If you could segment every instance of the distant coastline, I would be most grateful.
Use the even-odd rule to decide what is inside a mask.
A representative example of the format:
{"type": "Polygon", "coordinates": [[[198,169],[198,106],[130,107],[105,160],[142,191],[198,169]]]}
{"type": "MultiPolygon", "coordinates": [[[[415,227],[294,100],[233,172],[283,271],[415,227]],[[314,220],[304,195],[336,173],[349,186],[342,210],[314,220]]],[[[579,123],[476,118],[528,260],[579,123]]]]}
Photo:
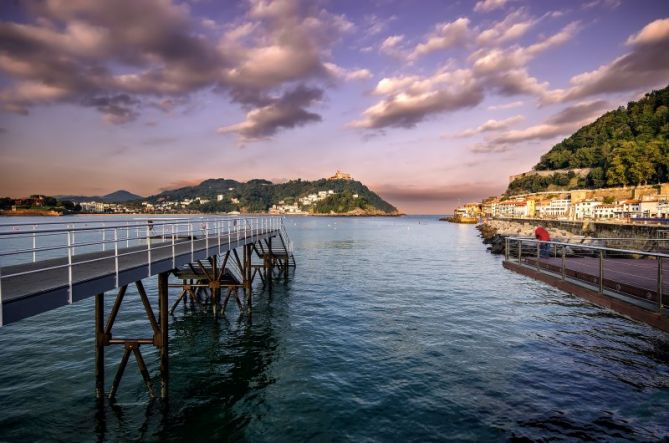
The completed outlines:
{"type": "Polygon", "coordinates": [[[340,213],[324,214],[316,213],[294,214],[254,213],[246,213],[234,214],[206,212],[194,213],[145,213],[141,212],[131,213],[61,213],[57,211],[31,210],[0,211],[0,216],[21,217],[44,216],[70,216],[74,215],[93,216],[103,216],[110,217],[134,215],[149,218],[153,216],[158,217],[167,216],[171,217],[188,216],[227,216],[231,217],[244,216],[271,216],[294,217],[399,217],[407,215],[399,212],[395,213],[340,213]]]}

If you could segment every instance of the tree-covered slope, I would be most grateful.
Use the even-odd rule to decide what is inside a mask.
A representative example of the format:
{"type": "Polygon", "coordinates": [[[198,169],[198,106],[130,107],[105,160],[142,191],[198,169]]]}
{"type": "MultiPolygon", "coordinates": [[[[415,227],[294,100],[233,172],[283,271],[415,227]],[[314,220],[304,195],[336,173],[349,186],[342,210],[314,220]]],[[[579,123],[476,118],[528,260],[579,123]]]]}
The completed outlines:
{"type": "MultiPolygon", "coordinates": [[[[666,88],[648,93],[640,100],[606,113],[591,124],[581,128],[569,137],[552,147],[541,159],[534,169],[539,170],[550,170],[580,168],[592,168],[591,172],[585,177],[575,181],[569,180],[568,188],[579,187],[599,188],[603,187],[665,182],[669,181],[669,85],[666,88]]],[[[553,177],[526,176],[511,182],[508,193],[543,191],[552,185],[561,186],[566,179],[559,174],[553,177]]]]}
{"type": "Polygon", "coordinates": [[[186,199],[204,198],[210,201],[192,208],[205,212],[229,212],[235,210],[246,212],[265,212],[273,205],[282,202],[289,204],[296,202],[299,198],[322,191],[333,191],[334,195],[313,205],[310,209],[315,213],[344,213],[360,210],[371,213],[376,212],[391,214],[396,213],[397,209],[357,180],[334,180],[324,179],[313,181],[294,180],[284,183],[274,184],[270,181],[257,179],[246,182],[224,179],[208,179],[198,185],[166,191],[147,199],[153,202],[164,200],[179,201],[186,199]],[[222,199],[217,202],[217,195],[222,195],[222,199]],[[357,194],[357,198],[352,197],[357,194]]]}

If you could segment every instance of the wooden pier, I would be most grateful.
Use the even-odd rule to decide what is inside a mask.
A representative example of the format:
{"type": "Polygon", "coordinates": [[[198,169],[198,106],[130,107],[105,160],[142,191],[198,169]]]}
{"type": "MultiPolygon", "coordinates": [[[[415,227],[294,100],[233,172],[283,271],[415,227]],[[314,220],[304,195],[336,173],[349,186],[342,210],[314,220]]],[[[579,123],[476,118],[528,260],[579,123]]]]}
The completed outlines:
{"type": "Polygon", "coordinates": [[[504,267],[511,270],[541,281],[637,320],[642,321],[665,331],[669,332],[669,280],[663,277],[669,272],[669,256],[663,253],[620,249],[556,242],[540,242],[534,239],[520,238],[508,238],[504,267]]]}
{"type": "Polygon", "coordinates": [[[0,257],[6,265],[0,267],[0,327],[95,295],[96,379],[96,397],[114,399],[131,354],[135,359],[150,397],[167,398],[169,377],[168,318],[180,302],[210,307],[215,318],[223,315],[230,298],[234,299],[241,312],[252,315],[254,278],[259,275],[263,285],[271,286],[273,278],[288,278],[288,269],[296,267],[291,245],[281,217],[220,218],[158,219],[127,223],[103,223],[99,226],[51,223],[47,226],[31,226],[0,230],[0,257]],[[153,333],[151,337],[114,337],[112,331],[129,285],[135,285],[153,333]],[[160,350],[160,385],[157,396],[140,350],[142,345],[152,345],[160,350]],[[119,366],[108,393],[105,388],[104,349],[112,345],[122,345],[124,350],[119,366]],[[155,276],[158,280],[158,311],[154,311],[142,281],[155,276]],[[105,292],[117,290],[114,304],[108,315],[104,312],[105,292]],[[182,291],[170,309],[168,303],[168,288],[178,288],[182,291]],[[181,284],[169,283],[169,275],[175,275],[181,284]],[[54,257],[38,260],[39,255],[48,255],[54,257]]]}

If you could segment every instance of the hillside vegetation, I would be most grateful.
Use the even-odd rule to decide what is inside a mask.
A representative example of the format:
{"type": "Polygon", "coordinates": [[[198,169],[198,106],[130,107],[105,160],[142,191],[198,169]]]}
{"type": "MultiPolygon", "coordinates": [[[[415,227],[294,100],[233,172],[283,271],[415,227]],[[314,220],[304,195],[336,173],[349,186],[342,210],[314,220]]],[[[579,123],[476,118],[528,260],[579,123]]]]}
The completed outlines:
{"type": "Polygon", "coordinates": [[[334,191],[334,195],[318,202],[310,208],[313,212],[322,214],[355,212],[393,214],[397,213],[397,209],[357,180],[336,180],[322,179],[315,181],[294,180],[284,183],[275,184],[266,180],[256,179],[245,182],[219,178],[206,180],[198,185],[166,191],[148,198],[149,201],[156,202],[163,200],[179,201],[198,197],[208,199],[208,203],[200,204],[194,203],[192,208],[205,212],[228,212],[236,210],[243,212],[265,212],[273,205],[282,201],[288,205],[301,197],[321,191],[334,191]],[[223,195],[222,200],[217,201],[217,195],[223,195]],[[237,199],[240,203],[234,203],[232,198],[237,199]],[[358,197],[354,198],[355,193],[358,197]]]}
{"type": "Polygon", "coordinates": [[[536,170],[550,170],[580,168],[592,168],[591,172],[585,177],[579,179],[564,173],[558,173],[545,177],[530,175],[519,178],[510,183],[507,194],[558,189],[597,188],[665,182],[669,181],[669,87],[648,93],[640,100],[606,113],[591,124],[581,128],[569,137],[551,148],[534,168],[536,170]]]}

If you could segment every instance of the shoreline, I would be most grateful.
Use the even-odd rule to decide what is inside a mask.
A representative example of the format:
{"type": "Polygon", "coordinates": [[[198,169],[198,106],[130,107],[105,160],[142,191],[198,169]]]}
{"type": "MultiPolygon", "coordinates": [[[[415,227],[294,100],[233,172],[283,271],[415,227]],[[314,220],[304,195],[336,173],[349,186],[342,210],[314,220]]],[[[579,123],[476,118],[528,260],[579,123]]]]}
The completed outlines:
{"type": "Polygon", "coordinates": [[[390,214],[352,214],[346,213],[324,214],[282,214],[260,213],[242,213],[238,214],[216,213],[143,213],[69,213],[65,214],[54,211],[26,210],[24,211],[14,211],[0,212],[0,216],[17,217],[53,217],[76,216],[103,216],[107,217],[126,216],[141,216],[152,217],[173,216],[177,217],[198,216],[228,216],[230,217],[263,216],[300,217],[400,217],[408,215],[404,213],[390,214]]]}

